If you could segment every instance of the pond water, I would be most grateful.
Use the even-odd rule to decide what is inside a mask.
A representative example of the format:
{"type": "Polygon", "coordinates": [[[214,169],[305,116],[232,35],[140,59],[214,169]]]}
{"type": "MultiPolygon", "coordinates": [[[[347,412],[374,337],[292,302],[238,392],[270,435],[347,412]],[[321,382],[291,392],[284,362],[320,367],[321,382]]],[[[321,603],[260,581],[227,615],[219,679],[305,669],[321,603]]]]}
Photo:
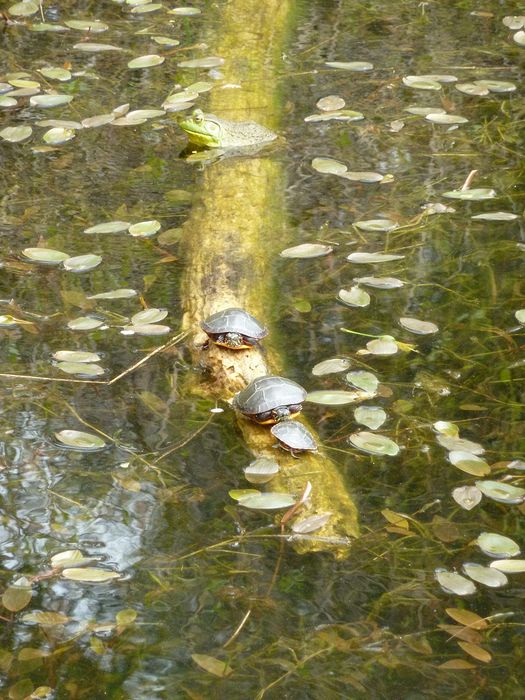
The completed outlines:
{"type": "Polygon", "coordinates": [[[266,306],[288,376],[313,390],[349,390],[359,371],[371,372],[381,383],[368,400],[358,406],[307,403],[303,412],[319,432],[323,452],[337,463],[359,508],[361,533],[342,560],[328,552],[300,555],[274,535],[273,517],[237,507],[228,491],[249,486],[242,473],[251,459],[230,409],[214,414],[215,399],[198,398],[186,389],[199,367],[192,364],[182,329],[183,273],[188,265],[179,228],[190,216],[207,168],[227,168],[230,159],[188,158],[176,110],[126,117],[126,110],[160,110],[168,95],[200,82],[194,102],[206,111],[209,94],[225,88],[221,65],[180,67],[179,62],[213,56],[229,30],[226,11],[247,11],[249,0],[193,3],[193,10],[159,3],[67,2],[51,5],[29,1],[13,4],[3,17],[0,86],[1,221],[0,342],[1,401],[0,523],[2,600],[0,658],[2,697],[74,699],[270,698],[522,698],[523,690],[525,566],[519,550],[525,547],[524,507],[522,487],[525,464],[523,433],[524,240],[523,99],[525,21],[516,2],[301,1],[288,10],[286,40],[273,55],[275,110],[256,117],[279,131],[280,141],[256,157],[272,159],[284,171],[282,195],[271,212],[287,229],[282,248],[308,243],[328,244],[332,253],[309,259],[274,258],[266,306]],[[315,377],[311,368],[329,358],[347,358],[346,370],[315,377]],[[95,353],[84,368],[64,365],[78,356],[53,357],[59,350],[95,353]],[[64,429],[89,433],[88,445],[68,445],[64,429]],[[395,260],[362,262],[357,253],[393,253],[395,260]],[[68,260],[44,251],[53,263],[36,262],[34,248],[64,252],[68,260]],[[52,93],[67,96],[57,107],[34,98],[52,93]],[[333,114],[334,107],[363,114],[352,122],[333,114]],[[315,103],[330,95],[340,97],[325,111],[315,103]],[[142,69],[127,65],[135,58],[153,55],[142,69]],[[122,224],[89,233],[90,227],[114,221],[122,224]],[[357,434],[374,431],[393,443],[357,434]],[[347,289],[352,307],[337,299],[347,289]],[[161,311],[131,319],[146,308],[161,311]]]}

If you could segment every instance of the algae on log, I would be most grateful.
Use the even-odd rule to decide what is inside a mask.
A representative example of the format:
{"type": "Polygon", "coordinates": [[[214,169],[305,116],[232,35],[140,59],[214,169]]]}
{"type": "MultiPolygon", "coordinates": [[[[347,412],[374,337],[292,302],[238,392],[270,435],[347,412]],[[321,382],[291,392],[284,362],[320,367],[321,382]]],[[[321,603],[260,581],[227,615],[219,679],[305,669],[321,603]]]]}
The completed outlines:
{"type": "MultiPolygon", "coordinates": [[[[280,161],[267,156],[279,148],[278,142],[254,156],[225,158],[206,166],[199,185],[200,195],[184,227],[183,246],[186,268],[182,292],[185,328],[193,332],[196,338],[192,351],[195,364],[205,364],[208,371],[201,379],[193,379],[187,390],[204,396],[227,400],[258,376],[282,373],[282,362],[272,341],[280,332],[268,322],[273,296],[272,267],[278,253],[284,246],[284,177],[280,161]],[[270,334],[263,342],[263,347],[233,352],[211,344],[208,350],[201,350],[202,334],[199,323],[211,313],[232,306],[244,308],[270,327],[270,334]]],[[[226,84],[241,84],[241,88],[217,90],[210,92],[208,110],[234,120],[256,120],[274,129],[278,103],[276,67],[283,46],[290,9],[289,3],[282,0],[232,0],[226,7],[222,24],[224,32],[216,52],[227,61],[223,70],[226,84]]],[[[333,515],[326,526],[309,537],[293,540],[297,551],[331,550],[342,556],[348,551],[347,539],[358,535],[357,512],[336,465],[322,453],[304,454],[298,460],[282,450],[272,449],[275,442],[268,429],[239,416],[239,425],[248,446],[256,456],[271,457],[279,462],[280,472],[271,483],[271,490],[283,490],[299,496],[309,480],[313,486],[308,514],[330,511],[333,515]]]]}

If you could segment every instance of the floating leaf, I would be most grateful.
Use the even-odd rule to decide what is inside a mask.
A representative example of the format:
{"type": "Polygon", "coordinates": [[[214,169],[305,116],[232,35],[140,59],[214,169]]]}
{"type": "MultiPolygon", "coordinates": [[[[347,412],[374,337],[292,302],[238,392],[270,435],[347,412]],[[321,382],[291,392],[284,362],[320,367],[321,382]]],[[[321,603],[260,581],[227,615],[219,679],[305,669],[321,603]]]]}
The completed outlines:
{"type": "Polygon", "coordinates": [[[425,75],[413,76],[425,80],[432,80],[441,83],[452,83],[457,81],[457,76],[448,74],[423,74],[425,75]]]}
{"type": "Polygon", "coordinates": [[[372,183],[381,182],[384,180],[384,176],[380,173],[372,171],[349,171],[340,175],[341,177],[350,181],[360,182],[365,183],[372,183]]]}
{"type": "Polygon", "coordinates": [[[476,588],[472,581],[459,574],[441,569],[435,569],[435,577],[445,592],[461,596],[470,595],[476,592],[476,588]]]}
{"type": "Polygon", "coordinates": [[[160,35],[152,36],[153,41],[161,46],[172,47],[179,45],[180,41],[174,38],[160,35]]]}
{"type": "Polygon", "coordinates": [[[73,49],[85,52],[91,52],[95,53],[107,51],[122,51],[123,49],[117,46],[103,43],[85,42],[74,44],[73,49]]]}
{"type": "Polygon", "coordinates": [[[512,30],[520,29],[525,26],[525,16],[505,16],[502,21],[505,26],[512,30]]]}
{"type": "Polygon", "coordinates": [[[238,501],[242,498],[249,495],[257,495],[261,493],[258,489],[233,489],[228,492],[228,495],[234,500],[238,501]]]}
{"type": "Polygon", "coordinates": [[[67,624],[71,618],[59,612],[51,612],[35,611],[37,612],[27,613],[22,616],[22,622],[27,623],[35,623],[44,626],[54,626],[67,624]]]}
{"type": "Polygon", "coordinates": [[[40,22],[41,23],[33,24],[29,25],[29,29],[34,32],[55,32],[57,33],[62,32],[69,31],[69,28],[62,25],[40,22]]]}
{"type": "Polygon", "coordinates": [[[520,554],[520,547],[515,541],[508,537],[496,533],[484,532],[478,536],[476,542],[483,553],[490,557],[499,559],[504,558],[514,557],[520,554]]]}
{"type": "Polygon", "coordinates": [[[104,325],[104,321],[100,319],[93,317],[88,316],[84,317],[80,317],[71,320],[67,323],[67,327],[72,330],[76,330],[85,331],[93,330],[100,327],[104,325]]]}
{"type": "Polygon", "coordinates": [[[161,227],[161,223],[156,220],[150,220],[148,221],[143,221],[129,226],[128,230],[129,234],[135,237],[150,237],[159,231],[161,227]]]}
{"type": "Polygon", "coordinates": [[[384,290],[391,289],[399,288],[404,286],[404,282],[396,278],[390,277],[382,277],[366,276],[364,277],[355,278],[355,281],[359,284],[370,287],[384,290]]]}
{"type": "Polygon", "coordinates": [[[463,451],[454,450],[449,453],[448,458],[451,463],[452,464],[462,471],[477,476],[485,476],[491,473],[490,467],[486,461],[471,453],[463,451]]]}
{"type": "Polygon", "coordinates": [[[494,501],[511,504],[518,504],[525,501],[525,489],[501,482],[487,480],[485,481],[479,481],[475,482],[476,485],[483,494],[494,501]]]}
{"type": "Polygon", "coordinates": [[[364,425],[371,430],[376,430],[383,425],[387,418],[387,414],[382,408],[375,406],[360,406],[354,410],[354,417],[357,423],[364,425]]]}
{"type": "Polygon", "coordinates": [[[429,114],[437,114],[441,113],[442,114],[446,113],[445,109],[438,107],[435,108],[431,107],[411,107],[405,109],[405,111],[418,116],[426,116],[429,114]]]}
{"type": "Polygon", "coordinates": [[[369,71],[373,69],[373,64],[368,62],[362,61],[355,61],[345,62],[335,61],[331,61],[324,64],[329,67],[357,72],[369,71]]]}
{"type": "Polygon", "coordinates": [[[158,324],[148,324],[145,323],[141,324],[134,324],[123,327],[122,332],[127,335],[154,336],[159,336],[168,334],[171,330],[169,326],[158,324]]]}
{"type": "Polygon", "coordinates": [[[131,608],[121,610],[116,614],[115,618],[116,622],[119,627],[127,626],[133,623],[136,619],[138,615],[137,611],[131,608]]]}
{"type": "Polygon", "coordinates": [[[337,298],[343,303],[351,307],[367,307],[370,303],[370,295],[358,286],[355,286],[348,290],[344,289],[339,290],[337,298]]]}
{"type": "Polygon", "coordinates": [[[463,572],[470,578],[478,583],[490,587],[495,588],[503,586],[508,583],[508,579],[503,573],[477,563],[465,562],[462,567],[463,572]]]}
{"type": "Polygon", "coordinates": [[[317,108],[323,111],[333,111],[342,109],[345,105],[345,100],[337,95],[328,95],[318,100],[316,104],[317,108]]]}
{"type": "Polygon", "coordinates": [[[459,115],[445,114],[439,113],[437,114],[429,114],[425,116],[425,119],[431,122],[436,124],[449,125],[454,125],[466,123],[469,121],[468,119],[459,115]]]}
{"type": "Polygon", "coordinates": [[[361,252],[357,252],[349,255],[346,260],[356,264],[372,264],[376,263],[389,262],[402,259],[406,256],[402,255],[392,254],[386,254],[377,252],[373,253],[361,252]]]}
{"type": "Polygon", "coordinates": [[[98,353],[79,351],[66,351],[58,351],[53,353],[52,357],[59,362],[81,362],[79,363],[97,362],[102,358],[98,353]]]}
{"type": "Polygon", "coordinates": [[[370,220],[359,221],[353,222],[353,226],[359,229],[364,231],[377,232],[389,232],[397,228],[398,224],[388,219],[372,219],[370,220]]]}
{"type": "Polygon", "coordinates": [[[81,582],[102,583],[106,582],[110,580],[120,578],[121,574],[111,571],[90,567],[84,568],[66,568],[62,570],[61,574],[64,579],[81,582]]]}
{"type": "Polygon", "coordinates": [[[375,395],[379,384],[378,378],[371,372],[364,370],[356,370],[346,374],[345,379],[349,384],[366,392],[370,395],[375,395]]]}
{"type": "Polygon", "coordinates": [[[315,376],[323,376],[344,371],[351,366],[351,362],[346,358],[331,358],[317,363],[312,369],[312,374],[315,376]]]}
{"type": "Polygon", "coordinates": [[[492,189],[486,188],[476,188],[472,189],[448,191],[442,194],[445,197],[469,201],[479,201],[492,198],[496,196],[496,192],[492,189]]]}
{"type": "Polygon", "coordinates": [[[46,94],[44,95],[33,95],[30,99],[30,105],[42,108],[50,108],[64,105],[69,103],[73,100],[73,96],[64,94],[46,94]]]}
{"type": "Polygon", "coordinates": [[[489,94],[488,88],[476,83],[475,81],[471,83],[459,83],[454,86],[457,90],[465,94],[476,96],[485,96],[489,94]]]}
{"type": "Polygon", "coordinates": [[[428,90],[441,90],[441,85],[438,81],[426,78],[423,76],[416,76],[410,75],[402,78],[402,81],[405,86],[410,87],[415,89],[428,90]]]}
{"type": "Polygon", "coordinates": [[[152,307],[139,312],[133,315],[131,319],[131,323],[135,325],[146,324],[155,324],[167,317],[168,313],[167,309],[155,308],[152,307]]]}
{"type": "Polygon", "coordinates": [[[144,117],[136,116],[129,116],[127,115],[123,117],[117,118],[110,122],[114,126],[134,126],[143,124],[148,120],[144,117]]]}
{"type": "Polygon", "coordinates": [[[63,24],[70,28],[91,33],[99,33],[108,30],[109,26],[105,23],[97,19],[93,20],[74,20],[65,20],[63,24]]]}
{"type": "Polygon", "coordinates": [[[251,483],[266,483],[272,479],[280,470],[278,463],[268,458],[259,458],[250,463],[249,466],[244,469],[245,478],[251,483]]]}
{"type": "Polygon", "coordinates": [[[175,93],[171,95],[164,101],[162,105],[163,109],[168,111],[172,111],[172,108],[181,104],[192,102],[198,98],[199,94],[196,92],[188,90],[183,90],[185,91],[175,93]]]}
{"type": "Polygon", "coordinates": [[[521,309],[516,311],[514,315],[517,320],[521,325],[525,325],[525,309],[521,309]]]}
{"type": "Polygon", "coordinates": [[[402,514],[396,512],[389,509],[384,509],[380,512],[386,520],[390,523],[396,527],[401,528],[408,531],[410,527],[409,522],[406,517],[402,514]]]}
{"type": "Polygon", "coordinates": [[[24,1],[16,3],[12,5],[8,8],[8,11],[11,15],[24,17],[34,15],[39,9],[39,4],[31,0],[24,0],[24,1]]]}
{"type": "Polygon", "coordinates": [[[86,254],[84,255],[70,257],[63,261],[63,265],[66,270],[77,273],[89,271],[101,264],[103,258],[99,255],[91,254],[86,254]]]}
{"type": "Polygon", "coordinates": [[[488,628],[488,623],[480,616],[468,610],[456,608],[447,608],[446,613],[454,620],[460,624],[475,630],[480,630],[488,628]]]}
{"type": "Polygon", "coordinates": [[[96,451],[104,448],[107,444],[99,436],[81,431],[65,429],[57,432],[55,434],[56,439],[63,445],[69,448],[81,451],[96,451]]]}
{"type": "Polygon", "coordinates": [[[36,125],[42,127],[51,127],[62,128],[67,129],[78,130],[83,128],[81,123],[72,120],[52,119],[46,119],[35,122],[36,125]]]}
{"type": "Polygon", "coordinates": [[[92,226],[84,230],[84,233],[90,234],[99,233],[117,233],[125,231],[132,225],[128,222],[116,220],[103,223],[92,226]]]}
{"type": "Polygon", "coordinates": [[[45,143],[52,145],[59,145],[67,142],[75,138],[75,131],[71,129],[67,129],[60,127],[56,127],[49,130],[43,135],[43,139],[45,143]]]}
{"type": "Polygon", "coordinates": [[[365,431],[350,434],[349,440],[352,445],[361,450],[367,453],[375,455],[383,455],[394,456],[398,454],[400,450],[399,446],[392,440],[385,436],[365,431]]]}
{"type": "Polygon", "coordinates": [[[60,362],[55,366],[60,370],[67,374],[76,375],[82,377],[94,377],[103,375],[105,372],[103,368],[97,364],[93,363],[60,362]]]}
{"type": "Polygon", "coordinates": [[[485,450],[482,445],[469,440],[457,437],[447,434],[439,434],[436,439],[441,446],[450,451],[455,451],[453,450],[469,452],[475,455],[483,454],[485,450]]]}
{"type": "Polygon", "coordinates": [[[17,319],[11,315],[0,315],[0,329],[7,329],[16,327],[19,323],[18,319],[17,319]]]}
{"type": "Polygon", "coordinates": [[[384,356],[396,354],[399,349],[398,344],[392,336],[386,335],[368,342],[367,341],[366,347],[368,352],[375,355],[384,355],[384,356]]]}
{"type": "Polygon", "coordinates": [[[160,65],[165,62],[165,57],[161,56],[157,54],[151,54],[138,57],[129,61],[127,65],[129,69],[141,69],[148,68],[160,65]]]}
{"type": "Polygon", "coordinates": [[[133,119],[137,118],[142,119],[150,119],[162,116],[165,114],[165,110],[161,109],[139,109],[128,112],[127,117],[129,119],[133,119]]]}
{"type": "Polygon", "coordinates": [[[311,165],[313,169],[319,172],[327,174],[332,174],[339,175],[345,173],[347,170],[347,166],[343,163],[334,159],[328,158],[317,157],[312,160],[311,165]]]}
{"type": "Polygon", "coordinates": [[[142,4],[136,6],[131,9],[131,13],[138,14],[144,14],[156,11],[162,8],[162,3],[146,3],[142,4]]]}
{"type": "Polygon", "coordinates": [[[106,292],[93,295],[86,297],[89,299],[129,299],[137,296],[137,292],[135,290],[126,288],[121,288],[106,292]]]}
{"type": "Polygon", "coordinates": [[[0,138],[11,143],[17,143],[25,140],[31,136],[32,132],[32,127],[28,126],[18,126],[16,127],[6,127],[0,131],[0,138]]]}
{"type": "Polygon", "coordinates": [[[317,514],[295,521],[292,525],[292,531],[297,534],[305,534],[321,529],[330,519],[333,513],[329,512],[317,514]]]}
{"type": "Polygon", "coordinates": [[[360,112],[351,110],[336,110],[338,111],[327,112],[310,115],[304,118],[305,123],[311,122],[340,121],[356,121],[364,119],[364,115],[360,112]]]}
{"type": "Polygon", "coordinates": [[[168,14],[172,14],[180,16],[194,16],[200,14],[201,10],[199,8],[191,6],[180,7],[174,8],[168,11],[168,14]]]}
{"type": "Polygon", "coordinates": [[[525,46],[525,31],[521,30],[520,30],[513,35],[513,40],[518,44],[521,46],[525,46]]]}
{"type": "Polygon", "coordinates": [[[102,126],[111,123],[115,120],[115,113],[108,113],[106,114],[101,114],[86,118],[82,120],[82,128],[94,128],[102,126]]]}
{"type": "Polygon", "coordinates": [[[27,248],[22,251],[22,253],[25,257],[34,262],[51,265],[59,264],[70,257],[67,253],[53,249],[36,247],[37,248],[27,248]]]}
{"type": "Polygon", "coordinates": [[[196,59],[192,59],[183,61],[178,63],[178,66],[182,68],[200,68],[209,69],[216,68],[224,64],[225,60],[223,58],[212,56],[196,59]]]}
{"type": "Polygon", "coordinates": [[[94,557],[85,557],[80,550],[67,550],[56,554],[51,557],[51,564],[52,568],[71,568],[85,565],[94,561],[94,557]]]}
{"type": "Polygon", "coordinates": [[[477,660],[486,663],[490,662],[493,659],[490,653],[481,647],[475,644],[469,642],[463,641],[457,641],[458,645],[468,654],[477,660]]]}
{"type": "Polygon", "coordinates": [[[307,393],[306,401],[317,404],[324,405],[333,406],[350,404],[363,399],[364,398],[369,398],[367,394],[360,391],[330,390],[318,390],[307,393]]]}
{"type": "Polygon", "coordinates": [[[1,96],[0,99],[0,108],[7,108],[18,105],[17,104],[17,100],[14,98],[7,96],[1,96]]]}
{"type": "Polygon", "coordinates": [[[508,81],[490,80],[476,80],[475,84],[483,88],[488,89],[492,93],[506,93],[515,91],[518,87],[513,83],[508,81]]]}
{"type": "Polygon", "coordinates": [[[502,572],[507,573],[525,573],[525,559],[497,559],[499,560],[492,561],[489,566],[502,572]]]}
{"type": "Polygon", "coordinates": [[[55,67],[56,68],[51,67],[39,69],[39,72],[45,77],[50,80],[57,80],[61,82],[66,82],[71,80],[72,76],[71,72],[65,68],[55,67]]]}
{"type": "Polygon", "coordinates": [[[399,319],[400,325],[405,329],[415,334],[424,335],[433,334],[439,331],[439,327],[435,324],[431,322],[422,321],[414,318],[408,317],[403,317],[399,319]]]}
{"type": "Polygon", "coordinates": [[[471,219],[476,220],[504,221],[509,221],[517,219],[519,215],[509,212],[498,211],[496,212],[488,212],[476,215],[471,216],[471,219]]]}
{"type": "Polygon", "coordinates": [[[438,669],[447,670],[471,670],[477,667],[464,659],[451,659],[437,666],[438,669]]]}
{"type": "Polygon", "coordinates": [[[265,492],[267,493],[251,494],[240,498],[238,502],[241,506],[252,509],[259,510],[272,510],[288,508],[295,504],[295,498],[289,494],[276,492],[265,492]]]}
{"type": "Polygon", "coordinates": [[[8,610],[12,612],[17,612],[27,606],[31,602],[32,596],[32,589],[28,579],[22,577],[18,579],[5,590],[2,596],[2,605],[8,610]]]}
{"type": "Polygon", "coordinates": [[[332,246],[314,243],[305,243],[289,248],[285,249],[280,252],[280,256],[286,258],[313,258],[327,255],[333,251],[332,246]]]}
{"type": "Polygon", "coordinates": [[[208,655],[200,654],[192,654],[191,657],[198,666],[209,673],[220,678],[229,676],[233,670],[227,663],[208,655]]]}

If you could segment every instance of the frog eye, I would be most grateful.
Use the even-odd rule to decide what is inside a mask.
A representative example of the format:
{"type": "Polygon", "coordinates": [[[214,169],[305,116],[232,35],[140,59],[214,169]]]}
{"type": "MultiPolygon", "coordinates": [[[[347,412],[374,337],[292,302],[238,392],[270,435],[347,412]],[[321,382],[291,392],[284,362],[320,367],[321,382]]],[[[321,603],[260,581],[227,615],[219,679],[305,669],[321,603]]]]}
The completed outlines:
{"type": "Polygon", "coordinates": [[[201,123],[203,120],[203,113],[199,111],[196,111],[193,116],[194,116],[194,120],[198,123],[201,123]]]}

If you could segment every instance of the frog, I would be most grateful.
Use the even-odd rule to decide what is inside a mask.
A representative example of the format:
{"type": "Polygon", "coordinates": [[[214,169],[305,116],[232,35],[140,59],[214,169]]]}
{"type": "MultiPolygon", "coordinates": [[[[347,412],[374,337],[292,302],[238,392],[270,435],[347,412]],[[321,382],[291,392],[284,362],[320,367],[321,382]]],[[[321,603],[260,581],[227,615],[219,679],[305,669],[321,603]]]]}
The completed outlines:
{"type": "Polygon", "coordinates": [[[249,147],[271,142],[276,139],[277,135],[269,129],[255,122],[249,121],[239,122],[223,119],[212,114],[205,113],[200,109],[195,109],[189,117],[180,121],[179,125],[187,135],[191,143],[202,147],[223,149],[249,147]]]}

